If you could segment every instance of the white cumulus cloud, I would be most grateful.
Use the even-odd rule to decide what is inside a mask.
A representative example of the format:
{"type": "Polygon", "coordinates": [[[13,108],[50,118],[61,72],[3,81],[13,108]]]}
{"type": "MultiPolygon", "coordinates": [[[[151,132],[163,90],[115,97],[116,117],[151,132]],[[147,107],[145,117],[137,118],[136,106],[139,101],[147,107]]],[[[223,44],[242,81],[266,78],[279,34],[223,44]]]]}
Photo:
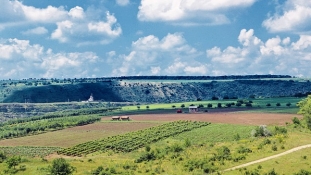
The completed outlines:
{"type": "Polygon", "coordinates": [[[161,39],[153,35],[151,35],[139,38],[137,41],[132,42],[132,46],[131,51],[128,55],[119,55],[115,59],[119,61],[119,66],[114,68],[113,75],[117,76],[124,75],[166,75],[189,74],[198,74],[200,75],[206,73],[206,71],[195,71],[198,70],[202,70],[201,64],[193,59],[202,54],[202,53],[198,51],[187,43],[181,33],[176,33],[170,34],[170,33],[161,39]]]}
{"type": "Polygon", "coordinates": [[[201,24],[206,25],[214,25],[227,23],[230,21],[227,17],[225,12],[237,8],[242,8],[249,7],[257,1],[255,0],[234,0],[236,1],[228,0],[173,0],[168,1],[166,0],[159,0],[155,1],[147,0],[142,0],[139,7],[139,11],[137,16],[139,20],[144,21],[162,21],[173,22],[174,24],[185,25],[197,25],[201,24]]]}
{"type": "Polygon", "coordinates": [[[116,0],[116,3],[121,6],[125,6],[129,4],[130,2],[130,0],[116,0]]]}
{"type": "Polygon", "coordinates": [[[60,7],[47,6],[46,8],[36,8],[38,7],[24,5],[22,1],[14,0],[0,0],[0,30],[3,30],[7,28],[19,26],[41,26],[34,29],[30,28],[23,32],[23,34],[44,34],[48,33],[47,28],[50,29],[53,23],[55,27],[52,31],[50,38],[57,40],[62,43],[73,43],[78,46],[92,44],[107,44],[122,34],[122,30],[120,25],[114,15],[100,9],[95,9],[93,6],[86,9],[78,6],[72,8],[67,11],[64,7],[60,6],[60,7]]]}
{"type": "Polygon", "coordinates": [[[270,32],[294,32],[298,33],[311,32],[311,1],[307,0],[288,0],[283,4],[282,5],[282,11],[274,14],[267,19],[263,22],[263,26],[267,28],[270,32]]]}
{"type": "Polygon", "coordinates": [[[103,71],[99,71],[103,65],[103,63],[95,53],[91,52],[87,52],[55,53],[50,49],[45,50],[42,46],[35,44],[30,44],[29,40],[10,39],[5,40],[1,40],[0,45],[0,72],[1,78],[6,79],[12,78],[10,79],[37,78],[51,78],[78,77],[76,78],[85,77],[102,76],[103,71]]]}
{"type": "Polygon", "coordinates": [[[307,66],[311,64],[311,36],[307,35],[300,35],[300,38],[296,41],[291,42],[290,37],[282,38],[278,36],[271,38],[264,42],[255,36],[253,29],[248,30],[242,29],[239,36],[240,47],[229,46],[223,50],[218,47],[211,48],[206,51],[207,57],[211,62],[211,67],[213,74],[217,75],[222,74],[228,74],[226,75],[235,74],[283,74],[297,76],[303,75],[307,77],[311,76],[307,66]]]}
{"type": "Polygon", "coordinates": [[[22,34],[27,35],[43,35],[48,33],[48,30],[44,27],[35,27],[37,28],[30,29],[26,31],[22,32],[22,34]]]}

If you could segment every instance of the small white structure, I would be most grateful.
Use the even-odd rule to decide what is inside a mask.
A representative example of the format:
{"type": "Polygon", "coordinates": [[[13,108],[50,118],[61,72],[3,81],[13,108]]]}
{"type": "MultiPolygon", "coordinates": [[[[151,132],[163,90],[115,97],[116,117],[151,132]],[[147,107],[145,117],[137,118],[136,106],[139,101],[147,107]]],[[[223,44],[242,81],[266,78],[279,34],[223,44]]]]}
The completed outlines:
{"type": "Polygon", "coordinates": [[[88,98],[88,102],[93,102],[94,100],[93,95],[91,93],[89,100],[88,98]]]}
{"type": "Polygon", "coordinates": [[[194,113],[198,112],[198,107],[196,106],[189,106],[189,113],[194,113]]]}

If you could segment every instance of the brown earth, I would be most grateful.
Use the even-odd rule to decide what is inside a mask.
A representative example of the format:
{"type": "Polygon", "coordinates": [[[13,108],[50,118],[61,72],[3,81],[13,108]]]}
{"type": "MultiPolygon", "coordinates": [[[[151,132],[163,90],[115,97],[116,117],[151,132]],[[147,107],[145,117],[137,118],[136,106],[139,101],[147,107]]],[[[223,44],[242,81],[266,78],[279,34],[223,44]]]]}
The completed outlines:
{"type": "Polygon", "coordinates": [[[295,117],[302,118],[302,115],[292,114],[267,113],[259,113],[239,112],[215,112],[211,113],[198,113],[192,114],[188,113],[176,114],[151,114],[143,115],[145,114],[137,115],[130,115],[131,120],[136,121],[169,121],[184,120],[188,120],[205,121],[213,123],[226,123],[231,124],[254,125],[284,125],[288,122],[291,122],[292,118],[295,117]]]}

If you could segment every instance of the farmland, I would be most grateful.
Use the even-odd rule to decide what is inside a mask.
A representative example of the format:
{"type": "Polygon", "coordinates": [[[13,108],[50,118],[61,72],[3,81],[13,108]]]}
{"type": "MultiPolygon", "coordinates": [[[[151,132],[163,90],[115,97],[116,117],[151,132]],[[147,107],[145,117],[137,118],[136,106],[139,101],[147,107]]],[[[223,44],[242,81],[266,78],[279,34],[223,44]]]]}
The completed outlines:
{"type": "MultiPolygon", "coordinates": [[[[11,118],[6,116],[1,124],[2,132],[0,153],[7,155],[7,157],[20,156],[21,160],[16,168],[16,174],[47,174],[47,168],[53,160],[61,157],[77,169],[74,174],[191,174],[201,174],[215,172],[222,174],[240,174],[257,173],[262,174],[274,172],[285,174],[293,174],[311,168],[307,161],[311,155],[309,148],[243,168],[229,171],[224,170],[253,161],[281,153],[296,147],[308,144],[311,133],[302,115],[297,114],[299,108],[295,105],[305,98],[299,97],[265,97],[255,94],[248,97],[235,99],[223,94],[209,99],[202,99],[195,96],[192,101],[180,101],[160,103],[151,103],[151,101],[119,102],[73,102],[51,103],[12,103],[1,104],[3,113],[8,114],[14,114],[11,118]],[[113,121],[111,116],[129,116],[130,121],[113,121]],[[200,110],[196,113],[189,113],[188,106],[198,106],[200,110]],[[179,108],[183,113],[175,113],[179,108]],[[288,166],[284,167],[284,161],[288,166]]],[[[7,164],[5,159],[0,165],[0,174],[7,169],[7,164]]],[[[125,83],[135,84],[134,80],[129,79],[121,82],[125,83]]],[[[146,88],[150,82],[140,82],[146,88]]],[[[216,81],[231,82],[228,80],[218,80],[216,81]]],[[[56,85],[56,81],[50,83],[56,85]]],[[[298,81],[306,83],[308,81],[298,81]]],[[[189,83],[198,83],[193,81],[189,83]]]]}

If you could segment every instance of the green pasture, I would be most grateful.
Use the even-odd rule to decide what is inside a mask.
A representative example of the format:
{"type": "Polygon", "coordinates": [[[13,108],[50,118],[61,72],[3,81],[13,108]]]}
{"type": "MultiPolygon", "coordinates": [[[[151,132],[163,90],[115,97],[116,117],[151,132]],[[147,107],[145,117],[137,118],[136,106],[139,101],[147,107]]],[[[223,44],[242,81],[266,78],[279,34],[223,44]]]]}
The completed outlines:
{"type": "MultiPolygon", "coordinates": [[[[252,101],[252,107],[247,107],[249,112],[250,111],[266,112],[289,113],[297,113],[298,109],[296,105],[297,103],[303,99],[304,98],[288,97],[284,97],[280,98],[273,98],[251,99],[240,99],[246,102],[252,101]],[[279,105],[281,106],[277,106],[277,103],[281,104],[279,105]],[[287,106],[288,103],[290,103],[290,106],[287,106]],[[269,104],[272,106],[267,106],[267,104],[269,104]]],[[[198,105],[204,105],[203,110],[208,109],[213,109],[218,108],[216,104],[220,103],[222,104],[222,108],[227,108],[229,107],[224,106],[228,103],[236,103],[238,99],[229,99],[227,100],[220,100],[198,101],[187,102],[173,103],[150,104],[133,105],[129,106],[123,106],[121,110],[126,112],[137,111],[160,110],[170,110],[174,109],[173,111],[177,109],[182,109],[181,105],[184,105],[186,110],[190,105],[200,106],[198,105]],[[213,107],[212,108],[208,108],[207,105],[212,103],[213,107]]],[[[241,109],[246,108],[244,104],[241,105],[243,106],[238,107],[234,105],[233,104],[230,108],[234,108],[241,109]]]]}

